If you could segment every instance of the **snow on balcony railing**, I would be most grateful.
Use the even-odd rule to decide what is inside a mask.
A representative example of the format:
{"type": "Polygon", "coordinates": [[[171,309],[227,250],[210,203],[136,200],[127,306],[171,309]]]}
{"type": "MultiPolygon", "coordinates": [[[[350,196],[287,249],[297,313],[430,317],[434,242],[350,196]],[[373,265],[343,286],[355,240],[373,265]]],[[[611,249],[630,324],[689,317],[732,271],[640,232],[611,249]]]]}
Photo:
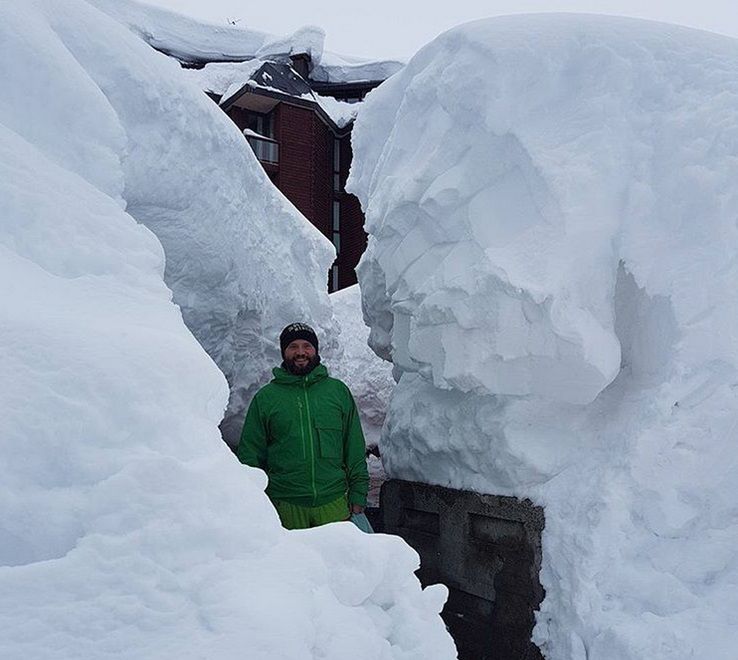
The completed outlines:
{"type": "Polygon", "coordinates": [[[272,139],[261,135],[249,129],[245,129],[243,133],[259,161],[272,164],[278,164],[279,160],[279,143],[272,139]]]}

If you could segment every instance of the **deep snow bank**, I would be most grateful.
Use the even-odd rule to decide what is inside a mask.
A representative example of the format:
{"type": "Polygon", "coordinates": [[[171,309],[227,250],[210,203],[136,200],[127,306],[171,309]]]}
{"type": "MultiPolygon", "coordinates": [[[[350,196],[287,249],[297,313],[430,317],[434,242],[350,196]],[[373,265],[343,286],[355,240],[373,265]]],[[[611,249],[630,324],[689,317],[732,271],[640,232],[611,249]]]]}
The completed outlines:
{"type": "MultiPolygon", "coordinates": [[[[67,49],[83,60],[88,74],[102,90],[106,98],[88,111],[114,115],[124,128],[118,129],[125,201],[130,214],[155,232],[167,254],[165,278],[189,328],[226,376],[231,386],[231,399],[221,428],[229,445],[237,444],[246,406],[258,386],[271,379],[270,369],[280,361],[278,338],[281,328],[299,318],[313,325],[324,340],[326,352],[331,350],[337,331],[331,319],[331,306],[325,290],[325,274],[336,254],[327,240],[271,185],[239,130],[206,96],[183,82],[185,74],[175,62],[156,53],[136,39],[127,38],[126,55],[111,55],[125,64],[94,57],[105,47],[103,38],[94,33],[86,39],[66,39],[67,49]],[[119,66],[127,67],[124,76],[115,74],[119,66]]],[[[87,149],[87,136],[82,132],[71,137],[57,136],[59,142],[82,142],[81,150],[87,149]]],[[[96,162],[89,162],[88,169],[98,168],[96,162]]],[[[122,10],[130,6],[126,1],[117,8],[122,10]]]]}
{"type": "Polygon", "coordinates": [[[738,43],[728,38],[660,24],[593,16],[549,15],[482,20],[450,31],[420,51],[403,71],[371,94],[352,133],[355,158],[349,189],[359,196],[366,211],[370,245],[359,268],[363,299],[374,349],[391,358],[402,375],[392,401],[382,447],[389,475],[493,493],[532,497],[547,508],[542,578],[547,594],[534,636],[551,660],[735,657],[738,503],[735,430],[738,426],[738,292],[738,43]]]}
{"type": "MultiPolygon", "coordinates": [[[[327,296],[312,288],[330,253],[294,211],[267,187],[256,162],[215,107],[179,79],[179,69],[86,3],[31,0],[0,7],[0,240],[0,371],[3,375],[0,426],[0,655],[4,659],[133,658],[137,660],[175,658],[451,658],[454,650],[438,616],[445,590],[421,590],[413,574],[418,557],[396,538],[364,536],[348,523],[296,534],[284,532],[263,493],[263,473],[240,466],[220,440],[217,424],[229,396],[226,381],[186,328],[164,282],[164,252],[158,238],[131,216],[147,219],[167,249],[167,273],[189,314],[232,340],[233,351],[247,343],[239,328],[280,323],[278,315],[329,309],[327,296]],[[286,264],[302,268],[299,293],[283,270],[286,264]]],[[[244,372],[255,378],[268,347],[262,343],[244,372]]]]}

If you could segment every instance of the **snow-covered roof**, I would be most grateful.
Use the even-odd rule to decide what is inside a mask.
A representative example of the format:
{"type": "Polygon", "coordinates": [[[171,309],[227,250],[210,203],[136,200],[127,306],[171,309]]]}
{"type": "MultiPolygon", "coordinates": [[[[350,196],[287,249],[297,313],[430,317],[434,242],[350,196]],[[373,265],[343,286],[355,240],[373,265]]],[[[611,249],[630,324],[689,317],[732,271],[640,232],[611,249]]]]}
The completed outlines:
{"type": "Polygon", "coordinates": [[[262,66],[255,72],[251,76],[249,81],[252,85],[260,87],[265,89],[269,89],[294,96],[312,95],[312,91],[308,83],[290,66],[273,62],[264,62],[262,66]]]}
{"type": "Polygon", "coordinates": [[[405,63],[393,60],[369,60],[336,54],[329,51],[324,51],[321,60],[313,69],[310,76],[312,80],[329,83],[347,83],[369,81],[384,81],[402,69],[405,63]]]}
{"type": "Polygon", "coordinates": [[[131,0],[89,0],[87,1],[127,27],[156,49],[187,62],[229,61],[241,61],[261,56],[306,53],[318,62],[323,49],[324,31],[316,27],[303,28],[288,36],[277,36],[257,30],[232,25],[221,26],[196,20],[177,13],[131,0]]]}
{"type": "Polygon", "coordinates": [[[301,101],[315,103],[339,129],[343,128],[355,119],[359,105],[314,93],[310,87],[289,65],[256,59],[243,62],[216,62],[208,64],[200,69],[184,69],[183,73],[202,89],[210,94],[221,97],[223,104],[228,105],[243,93],[258,92],[291,96],[301,101]]]}
{"type": "Polygon", "coordinates": [[[193,19],[170,11],[131,0],[87,0],[125,26],[153,47],[184,62],[200,64],[210,62],[241,62],[252,59],[283,58],[299,54],[308,54],[314,67],[310,77],[320,82],[343,83],[385,80],[403,67],[404,63],[391,60],[370,60],[324,52],[325,31],[317,26],[302,27],[290,35],[274,35],[261,31],[234,25],[221,26],[193,19]]]}
{"type": "Polygon", "coordinates": [[[329,96],[325,96],[314,93],[314,99],[338,127],[342,128],[355,120],[361,103],[342,101],[329,96]]]}
{"type": "Polygon", "coordinates": [[[226,95],[227,90],[235,84],[242,86],[260,69],[264,62],[258,58],[242,62],[214,62],[197,69],[183,69],[183,74],[204,91],[221,97],[226,95]]]}

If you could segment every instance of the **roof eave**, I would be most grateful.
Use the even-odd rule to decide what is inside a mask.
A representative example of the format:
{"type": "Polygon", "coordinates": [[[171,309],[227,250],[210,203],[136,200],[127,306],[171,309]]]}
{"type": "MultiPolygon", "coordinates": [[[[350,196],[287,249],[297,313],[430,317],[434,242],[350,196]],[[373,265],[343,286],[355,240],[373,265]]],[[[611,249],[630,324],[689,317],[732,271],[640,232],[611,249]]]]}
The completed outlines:
{"type": "Polygon", "coordinates": [[[349,121],[345,126],[339,127],[320,105],[315,101],[292,96],[275,91],[252,86],[246,83],[235,93],[219,105],[225,111],[229,110],[238,100],[248,93],[256,94],[269,97],[283,103],[305,108],[314,111],[325,124],[338,136],[342,136],[349,132],[354,120],[349,121]]]}

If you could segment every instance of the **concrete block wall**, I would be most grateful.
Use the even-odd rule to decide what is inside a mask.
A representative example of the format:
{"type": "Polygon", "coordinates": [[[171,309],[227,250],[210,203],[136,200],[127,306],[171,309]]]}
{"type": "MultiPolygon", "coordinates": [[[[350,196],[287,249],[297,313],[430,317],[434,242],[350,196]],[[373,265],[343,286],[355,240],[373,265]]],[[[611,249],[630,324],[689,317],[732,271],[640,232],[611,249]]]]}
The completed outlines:
{"type": "Polygon", "coordinates": [[[383,485],[380,498],[381,518],[377,525],[382,531],[401,536],[419,553],[422,562],[417,575],[424,585],[441,582],[449,588],[449,598],[442,615],[457,644],[460,660],[543,660],[540,651],[530,640],[535,615],[544,594],[538,578],[541,561],[541,535],[544,525],[543,509],[534,505],[528,500],[469,492],[391,479],[383,485]]]}

